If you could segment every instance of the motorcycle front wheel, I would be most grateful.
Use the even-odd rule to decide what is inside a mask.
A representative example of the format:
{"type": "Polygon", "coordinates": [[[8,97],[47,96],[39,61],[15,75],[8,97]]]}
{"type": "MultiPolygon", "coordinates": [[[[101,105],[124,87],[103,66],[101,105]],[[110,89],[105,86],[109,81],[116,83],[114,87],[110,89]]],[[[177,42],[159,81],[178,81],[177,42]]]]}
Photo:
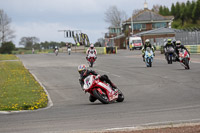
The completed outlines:
{"type": "Polygon", "coordinates": [[[189,65],[189,61],[187,57],[185,60],[185,69],[190,69],[189,65]]]}
{"type": "Polygon", "coordinates": [[[152,67],[152,62],[150,58],[149,61],[149,67],[152,67]]]}
{"type": "Polygon", "coordinates": [[[109,102],[109,100],[106,94],[101,94],[96,88],[94,91],[93,89],[93,94],[98,100],[104,104],[108,104],[109,102]]]}
{"type": "Polygon", "coordinates": [[[90,62],[90,67],[93,67],[93,61],[90,62]]]}
{"type": "Polygon", "coordinates": [[[118,89],[118,99],[115,101],[119,102],[123,102],[124,100],[124,96],[122,92],[118,89]]]}

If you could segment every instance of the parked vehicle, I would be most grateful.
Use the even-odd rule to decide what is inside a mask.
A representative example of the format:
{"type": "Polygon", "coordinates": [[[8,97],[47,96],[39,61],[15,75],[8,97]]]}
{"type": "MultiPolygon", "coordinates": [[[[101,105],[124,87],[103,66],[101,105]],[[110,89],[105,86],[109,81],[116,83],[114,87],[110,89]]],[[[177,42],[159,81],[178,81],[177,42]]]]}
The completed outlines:
{"type": "Polygon", "coordinates": [[[168,63],[168,64],[172,64],[173,60],[174,62],[175,60],[174,48],[171,46],[172,47],[168,47],[166,48],[165,57],[168,63]]]}
{"type": "Polygon", "coordinates": [[[129,46],[130,50],[139,49],[141,50],[143,45],[142,42],[142,38],[141,37],[133,36],[131,37],[129,37],[129,46]]]}
{"type": "Polygon", "coordinates": [[[182,66],[184,66],[185,69],[190,69],[190,65],[189,67],[190,63],[190,56],[188,52],[184,49],[180,49],[179,54],[179,59],[182,66]]]}
{"type": "Polygon", "coordinates": [[[145,62],[147,67],[152,67],[153,57],[154,57],[153,52],[149,47],[147,47],[145,53],[145,57],[144,55],[145,59],[145,62]]]}
{"type": "Polygon", "coordinates": [[[124,96],[122,92],[118,89],[113,90],[111,86],[110,85],[106,83],[101,81],[98,77],[99,76],[90,75],[88,76],[84,79],[83,91],[90,93],[90,100],[91,102],[95,102],[97,99],[104,104],[106,104],[117,101],[118,102],[123,102],[124,100],[124,96]]]}

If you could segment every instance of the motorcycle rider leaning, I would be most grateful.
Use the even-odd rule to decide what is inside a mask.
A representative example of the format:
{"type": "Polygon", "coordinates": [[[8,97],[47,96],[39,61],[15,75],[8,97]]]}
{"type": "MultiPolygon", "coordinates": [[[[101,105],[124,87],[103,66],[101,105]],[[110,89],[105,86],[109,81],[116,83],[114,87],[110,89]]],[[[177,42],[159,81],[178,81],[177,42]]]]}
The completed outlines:
{"type": "Polygon", "coordinates": [[[84,80],[87,76],[92,75],[94,75],[98,77],[100,80],[104,82],[104,81],[109,84],[110,84],[113,90],[117,89],[117,88],[110,80],[107,75],[103,75],[101,76],[96,72],[92,70],[88,69],[87,69],[86,65],[82,64],[83,65],[78,66],[78,71],[80,75],[79,82],[82,88],[84,84],[84,80]]]}
{"type": "Polygon", "coordinates": [[[151,50],[152,48],[152,50],[155,57],[154,48],[151,44],[149,39],[147,39],[146,38],[145,43],[142,49],[142,53],[143,61],[145,61],[145,57],[144,59],[146,49],[148,46],[151,50]]]}
{"type": "Polygon", "coordinates": [[[187,48],[183,45],[181,45],[181,41],[177,40],[179,41],[176,41],[175,51],[176,55],[176,61],[180,61],[179,58],[179,49],[185,49],[188,53],[190,56],[190,53],[187,48]]]}
{"type": "Polygon", "coordinates": [[[86,58],[88,61],[88,54],[89,56],[90,52],[94,52],[95,56],[95,59],[98,57],[96,56],[97,54],[96,48],[95,50],[93,43],[92,45],[91,43],[90,48],[87,49],[86,54],[87,54],[86,58]]]}

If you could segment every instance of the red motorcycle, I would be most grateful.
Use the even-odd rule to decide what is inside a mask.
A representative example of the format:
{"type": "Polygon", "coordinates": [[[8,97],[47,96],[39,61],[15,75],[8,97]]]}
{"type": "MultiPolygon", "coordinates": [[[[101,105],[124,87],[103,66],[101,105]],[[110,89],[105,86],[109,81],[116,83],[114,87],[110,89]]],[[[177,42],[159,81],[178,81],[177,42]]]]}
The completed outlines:
{"type": "Polygon", "coordinates": [[[123,102],[124,100],[124,96],[122,92],[118,89],[113,90],[111,86],[107,83],[101,81],[98,77],[99,76],[90,75],[88,76],[84,79],[84,82],[83,91],[90,93],[90,101],[93,102],[97,100],[97,99],[104,104],[108,104],[108,103],[116,101],[119,102],[123,102]]]}
{"type": "Polygon", "coordinates": [[[90,67],[93,67],[93,65],[97,58],[94,52],[95,51],[90,51],[89,55],[86,57],[86,58],[88,62],[90,67]]]}
{"type": "Polygon", "coordinates": [[[179,58],[181,65],[185,67],[185,69],[190,69],[190,65],[189,67],[190,61],[190,56],[188,52],[184,49],[181,49],[179,52],[179,58]]]}

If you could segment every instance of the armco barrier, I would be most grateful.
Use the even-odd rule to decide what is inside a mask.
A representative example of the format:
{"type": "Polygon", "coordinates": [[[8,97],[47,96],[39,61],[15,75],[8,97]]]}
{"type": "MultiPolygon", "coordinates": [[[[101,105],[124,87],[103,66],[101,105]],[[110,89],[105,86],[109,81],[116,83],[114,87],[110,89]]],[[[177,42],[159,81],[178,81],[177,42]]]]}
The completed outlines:
{"type": "Polygon", "coordinates": [[[185,46],[188,50],[190,53],[200,53],[200,45],[185,45],[185,46]]]}
{"type": "MultiPolygon", "coordinates": [[[[106,48],[104,47],[95,47],[96,51],[97,49],[97,54],[106,54],[106,48]]],[[[86,52],[89,47],[85,47],[85,51],[83,52],[87,53],[86,52]]]]}
{"type": "MultiPolygon", "coordinates": [[[[117,47],[95,47],[96,51],[97,49],[97,54],[116,54],[117,52],[117,47]]],[[[85,47],[85,52],[86,52],[89,47],[85,47]]]]}
{"type": "Polygon", "coordinates": [[[117,47],[106,47],[106,53],[109,54],[116,54],[117,52],[117,47]]]}

